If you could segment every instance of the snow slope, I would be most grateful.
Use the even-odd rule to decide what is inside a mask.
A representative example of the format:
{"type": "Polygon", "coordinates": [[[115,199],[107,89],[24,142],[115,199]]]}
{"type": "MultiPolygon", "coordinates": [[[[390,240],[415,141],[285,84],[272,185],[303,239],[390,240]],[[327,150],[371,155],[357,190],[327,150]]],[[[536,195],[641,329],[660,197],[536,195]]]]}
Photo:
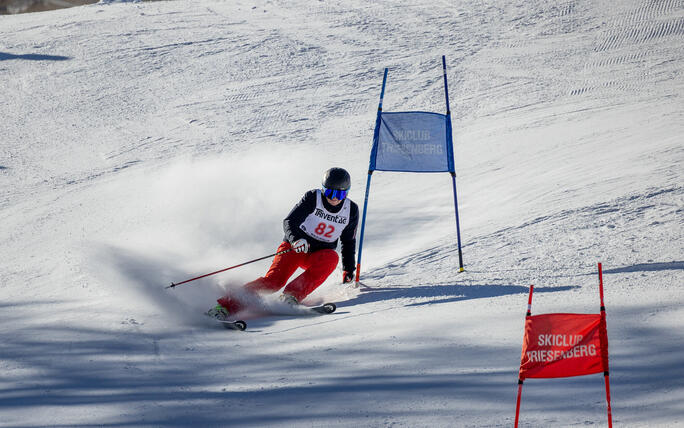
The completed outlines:
{"type": "MultiPolygon", "coordinates": [[[[683,244],[684,86],[684,4],[678,0],[455,2],[203,1],[108,3],[44,13],[0,17],[1,128],[0,133],[0,310],[0,426],[512,426],[527,288],[535,283],[533,313],[598,311],[596,262],[603,261],[611,357],[611,386],[615,426],[684,426],[683,244]],[[261,262],[169,291],[166,284],[272,253],[282,237],[281,220],[304,191],[317,186],[325,168],[342,165],[353,174],[352,198],[362,204],[372,132],[384,66],[390,68],[384,110],[445,110],[439,57],[446,54],[452,107],[465,272],[459,274],[449,175],[376,173],[373,177],[364,248],[362,289],[340,286],[337,272],[308,301],[339,301],[337,314],[316,318],[254,317],[245,333],[224,331],[200,315],[225,290],[262,275],[269,263],[261,262]]],[[[604,386],[600,375],[580,378],[526,381],[520,421],[526,426],[568,426],[605,424],[604,386]]]]}

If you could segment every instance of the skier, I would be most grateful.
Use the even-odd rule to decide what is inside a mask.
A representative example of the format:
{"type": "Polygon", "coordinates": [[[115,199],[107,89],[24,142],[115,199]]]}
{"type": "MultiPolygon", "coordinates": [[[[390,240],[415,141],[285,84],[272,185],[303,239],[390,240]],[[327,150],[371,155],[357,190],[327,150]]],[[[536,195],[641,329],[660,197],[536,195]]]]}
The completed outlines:
{"type": "MultiPolygon", "coordinates": [[[[338,265],[339,257],[335,250],[339,239],[341,246],[343,272],[342,283],[353,282],[356,239],[356,232],[359,214],[358,205],[346,197],[352,182],[349,173],[343,168],[334,167],[325,172],[322,183],[323,189],[308,190],[283,221],[285,237],[276,252],[288,251],[275,257],[266,275],[244,285],[244,289],[251,294],[275,293],[285,285],[281,300],[292,305],[298,304],[326,280],[338,265]],[[298,268],[303,268],[304,272],[286,285],[288,280],[298,268]]],[[[221,320],[244,309],[247,304],[229,293],[218,300],[218,305],[206,313],[211,316],[221,320]]]]}

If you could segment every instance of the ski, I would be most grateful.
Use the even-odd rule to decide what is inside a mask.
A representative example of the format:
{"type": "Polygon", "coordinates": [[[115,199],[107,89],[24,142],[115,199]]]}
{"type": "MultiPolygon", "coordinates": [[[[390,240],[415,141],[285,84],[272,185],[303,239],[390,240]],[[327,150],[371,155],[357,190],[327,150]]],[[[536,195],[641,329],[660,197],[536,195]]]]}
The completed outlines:
{"type": "MultiPolygon", "coordinates": [[[[336,311],[337,306],[333,303],[327,303],[317,306],[311,306],[295,305],[298,313],[272,313],[275,315],[307,315],[305,314],[314,315],[321,315],[330,314],[336,311]]],[[[247,326],[246,322],[242,320],[223,320],[215,318],[206,313],[204,314],[216,322],[217,322],[222,324],[225,329],[242,331],[246,330],[247,326]]]]}
{"type": "Polygon", "coordinates": [[[319,306],[311,307],[307,308],[311,311],[318,314],[330,314],[336,311],[336,305],[333,303],[326,303],[324,304],[319,306]]]}
{"type": "Polygon", "coordinates": [[[221,320],[213,318],[216,322],[218,322],[222,324],[224,328],[231,330],[236,330],[243,331],[246,329],[247,325],[245,321],[239,320],[234,321],[226,320],[221,320]]]}
{"type": "Polygon", "coordinates": [[[336,311],[336,305],[333,303],[325,303],[318,306],[309,306],[298,304],[274,306],[268,309],[267,313],[271,315],[284,316],[312,316],[330,314],[336,311]]]}

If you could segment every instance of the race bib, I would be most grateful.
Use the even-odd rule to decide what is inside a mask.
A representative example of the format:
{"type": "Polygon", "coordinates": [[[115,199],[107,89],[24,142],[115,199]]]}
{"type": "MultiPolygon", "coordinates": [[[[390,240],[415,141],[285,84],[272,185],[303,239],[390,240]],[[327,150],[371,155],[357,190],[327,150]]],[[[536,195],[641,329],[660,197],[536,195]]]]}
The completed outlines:
{"type": "Polygon", "coordinates": [[[342,209],[337,213],[331,213],[324,207],[322,197],[321,190],[316,190],[316,207],[312,213],[308,215],[299,228],[309,236],[320,241],[331,243],[336,241],[340,237],[350,218],[350,203],[348,199],[344,199],[342,209]]]}

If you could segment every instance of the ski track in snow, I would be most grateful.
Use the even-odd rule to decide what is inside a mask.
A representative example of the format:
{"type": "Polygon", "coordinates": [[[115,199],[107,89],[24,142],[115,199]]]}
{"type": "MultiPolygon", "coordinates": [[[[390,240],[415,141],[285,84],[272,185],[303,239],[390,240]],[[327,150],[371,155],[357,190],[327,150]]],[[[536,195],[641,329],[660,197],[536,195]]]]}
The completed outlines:
{"type": "MultiPolygon", "coordinates": [[[[536,285],[532,312],[598,312],[596,262],[603,262],[611,358],[611,391],[615,426],[684,426],[683,311],[684,256],[683,119],[684,4],[681,0],[458,2],[254,2],[195,1],[106,3],[45,13],[0,16],[1,129],[0,134],[1,338],[0,426],[468,426],[512,426],[528,286],[536,285]],[[353,178],[352,197],[362,208],[370,145],[384,67],[390,67],[384,111],[445,110],[440,58],[447,55],[465,272],[459,273],[450,177],[376,172],[372,178],[360,289],[340,286],[337,271],[306,303],[339,302],[336,314],[317,317],[254,317],[245,332],[229,332],[201,315],[221,293],[263,274],[267,261],[165,291],[169,283],[273,252],[282,235],[280,220],[331,164],[347,167],[353,178]]],[[[605,424],[604,386],[600,376],[526,381],[520,421],[523,426],[569,426],[605,424]]]]}

